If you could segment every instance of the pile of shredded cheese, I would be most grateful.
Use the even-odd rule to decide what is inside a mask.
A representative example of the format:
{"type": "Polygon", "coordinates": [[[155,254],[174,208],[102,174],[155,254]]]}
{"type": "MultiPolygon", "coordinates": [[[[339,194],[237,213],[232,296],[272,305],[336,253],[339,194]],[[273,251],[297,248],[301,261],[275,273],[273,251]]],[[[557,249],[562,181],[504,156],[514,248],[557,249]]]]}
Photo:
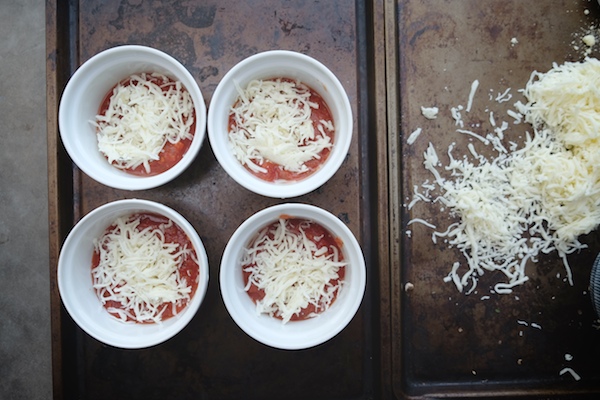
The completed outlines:
{"type": "Polygon", "coordinates": [[[249,290],[252,284],[264,291],[265,295],[263,299],[256,302],[257,315],[264,313],[281,318],[284,324],[311,304],[316,306],[316,310],[323,311],[329,308],[342,286],[338,273],[339,269],[347,265],[335,247],[318,247],[312,240],[308,239],[301,226],[299,232],[290,231],[287,219],[280,219],[274,231],[269,232],[268,227],[261,231],[254,242],[245,251],[242,263],[250,274],[245,290],[249,290]]]}
{"type": "Polygon", "coordinates": [[[147,173],[151,171],[150,161],[159,160],[161,151],[167,142],[175,144],[182,140],[194,138],[190,128],[194,122],[194,106],[190,95],[180,81],[174,81],[163,75],[156,73],[149,74],[144,73],[132,76],[127,80],[128,84],[120,83],[113,89],[108,108],[104,114],[98,115],[93,123],[97,129],[97,141],[100,152],[105,155],[109,162],[120,169],[131,169],[143,165],[147,173]]]}
{"type": "Polygon", "coordinates": [[[310,101],[311,93],[309,87],[299,82],[280,79],[273,80],[252,80],[245,89],[237,88],[239,96],[231,110],[233,121],[230,127],[229,140],[237,159],[253,171],[265,173],[266,169],[261,166],[265,160],[281,165],[286,170],[293,172],[304,172],[308,170],[306,162],[313,159],[319,159],[322,150],[332,148],[332,142],[326,132],[334,132],[333,122],[329,120],[318,121],[316,132],[311,119],[312,110],[317,108],[318,104],[310,101]]]}
{"type": "Polygon", "coordinates": [[[478,278],[488,271],[498,271],[502,273],[494,287],[496,293],[511,293],[513,287],[528,281],[525,267],[528,261],[536,261],[540,252],[545,254],[556,251],[563,261],[570,284],[573,276],[565,256],[586,246],[578,241],[578,237],[595,229],[600,221],[600,62],[595,59],[587,59],[579,63],[554,64],[552,69],[546,73],[534,72],[523,91],[528,103],[515,102],[519,116],[532,125],[533,134],[527,133],[524,144],[518,150],[513,144],[510,151],[500,144],[503,137],[479,137],[485,144],[492,145],[498,152],[497,157],[487,158],[477,153],[472,144],[468,145],[471,156],[458,159],[453,156],[454,144],[448,150],[449,162],[443,169],[451,175],[449,179],[443,177],[442,165],[431,142],[424,156],[424,165],[433,174],[435,182],[423,184],[426,194],[416,194],[411,206],[420,200],[442,203],[456,219],[443,231],[425,221],[415,219],[410,222],[423,222],[435,230],[432,236],[435,243],[440,236],[451,246],[459,249],[467,261],[466,266],[456,261],[445,281],[454,283],[459,291],[474,292],[478,278]],[[439,195],[433,195],[437,188],[439,195]]]}
{"type": "Polygon", "coordinates": [[[187,257],[194,257],[194,261],[198,263],[192,248],[183,248],[177,243],[165,243],[164,231],[174,223],[170,220],[167,224],[162,224],[156,229],[147,228],[139,231],[140,215],[117,218],[111,226],[114,226],[102,236],[94,241],[95,251],[99,253],[99,265],[92,269],[93,286],[103,305],[110,301],[115,301],[121,304],[122,308],[107,307],[108,312],[117,316],[122,322],[127,322],[128,318],[140,323],[152,322],[157,323],[161,322],[161,315],[164,310],[163,303],[173,303],[173,315],[176,314],[175,306],[177,302],[190,300],[191,286],[179,272],[179,268],[187,257]]]}

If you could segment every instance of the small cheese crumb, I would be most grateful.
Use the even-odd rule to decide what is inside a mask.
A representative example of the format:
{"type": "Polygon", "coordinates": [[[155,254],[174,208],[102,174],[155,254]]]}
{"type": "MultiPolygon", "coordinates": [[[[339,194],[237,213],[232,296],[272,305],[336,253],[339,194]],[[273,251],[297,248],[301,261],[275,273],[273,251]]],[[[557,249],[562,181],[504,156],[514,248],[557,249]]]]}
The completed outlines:
{"type": "Polygon", "coordinates": [[[595,39],[594,35],[590,34],[583,36],[582,40],[586,46],[591,47],[596,43],[596,39],[595,39]]]}
{"type": "Polygon", "coordinates": [[[432,229],[436,229],[436,226],[420,218],[415,218],[408,221],[407,226],[408,226],[414,223],[419,223],[424,225],[432,229]]]}
{"type": "Polygon", "coordinates": [[[457,125],[461,127],[461,128],[464,127],[464,123],[460,112],[462,109],[461,105],[457,107],[452,107],[451,109],[451,113],[452,117],[455,121],[455,125],[457,125]]]}
{"type": "Polygon", "coordinates": [[[439,111],[438,107],[425,107],[421,106],[421,112],[424,117],[428,119],[433,119],[437,118],[437,115],[439,111]]]}
{"type": "Polygon", "coordinates": [[[565,368],[563,368],[559,373],[561,376],[566,373],[570,373],[573,378],[577,381],[578,381],[582,378],[571,368],[567,367],[565,368]]]}
{"type": "Polygon", "coordinates": [[[422,128],[418,128],[410,134],[407,140],[407,144],[412,145],[416,140],[421,133],[422,132],[422,128]]]}
{"type": "Polygon", "coordinates": [[[478,80],[474,80],[471,85],[471,88],[466,109],[466,112],[470,112],[471,110],[472,105],[475,93],[479,85],[479,81],[478,80]]]}

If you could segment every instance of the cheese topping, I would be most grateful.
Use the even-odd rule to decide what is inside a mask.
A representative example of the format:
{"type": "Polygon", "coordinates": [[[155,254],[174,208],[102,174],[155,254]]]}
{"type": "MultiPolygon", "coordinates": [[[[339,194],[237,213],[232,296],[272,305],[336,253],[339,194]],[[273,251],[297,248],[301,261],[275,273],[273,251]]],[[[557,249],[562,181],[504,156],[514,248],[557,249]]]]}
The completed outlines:
{"type": "Polygon", "coordinates": [[[321,120],[316,123],[316,130],[311,119],[312,110],[317,109],[319,104],[311,101],[311,89],[300,82],[281,79],[273,80],[252,80],[245,89],[238,88],[239,96],[231,110],[233,120],[230,124],[229,140],[236,158],[254,172],[266,172],[267,170],[261,166],[265,160],[281,165],[286,170],[294,172],[307,172],[306,162],[313,159],[320,159],[321,152],[332,147],[332,141],[330,137],[335,130],[332,120],[321,120]]]}
{"type": "MultiPolygon", "coordinates": [[[[319,313],[328,309],[341,289],[342,284],[338,270],[346,265],[336,246],[318,248],[315,242],[307,237],[305,230],[313,222],[301,221],[298,232],[290,229],[288,220],[280,219],[274,228],[264,228],[246,250],[242,262],[245,271],[250,273],[245,290],[249,291],[251,284],[264,291],[264,298],[255,302],[257,314],[264,313],[281,318],[284,324],[312,304],[319,313]]],[[[308,317],[313,317],[319,314],[312,314],[308,317]]]]}
{"type": "Polygon", "coordinates": [[[117,218],[105,234],[94,241],[95,250],[99,255],[99,265],[92,269],[93,286],[103,305],[110,301],[118,302],[123,307],[107,307],[107,311],[124,322],[131,320],[141,323],[154,322],[161,322],[161,316],[165,309],[164,303],[173,303],[173,308],[178,302],[189,301],[192,287],[180,273],[179,269],[186,258],[191,257],[197,263],[193,249],[183,247],[178,243],[166,243],[164,234],[165,230],[171,227],[173,223],[170,219],[167,224],[161,224],[155,229],[148,227],[139,231],[138,226],[141,222],[140,215],[117,218]]]}
{"type": "Polygon", "coordinates": [[[174,144],[185,139],[192,139],[191,127],[194,122],[194,106],[190,95],[180,81],[174,81],[163,75],[156,73],[149,74],[144,73],[137,75],[133,75],[127,80],[116,85],[112,92],[106,112],[97,116],[93,123],[97,129],[97,139],[100,152],[105,155],[109,162],[120,169],[131,169],[143,165],[146,172],[150,172],[150,161],[159,159],[161,151],[167,141],[174,144]]]}

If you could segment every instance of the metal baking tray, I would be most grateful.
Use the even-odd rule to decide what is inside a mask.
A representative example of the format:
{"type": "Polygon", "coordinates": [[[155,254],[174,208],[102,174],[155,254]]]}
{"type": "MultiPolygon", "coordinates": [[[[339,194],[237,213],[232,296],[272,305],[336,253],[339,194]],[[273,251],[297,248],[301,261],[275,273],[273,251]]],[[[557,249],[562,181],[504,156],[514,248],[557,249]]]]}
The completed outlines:
{"type": "Polygon", "coordinates": [[[377,166],[375,135],[370,135],[374,74],[366,74],[371,67],[372,6],[361,1],[266,0],[243,2],[235,0],[177,1],[131,1],[47,0],[47,77],[48,149],[51,293],[54,397],[58,399],[154,398],[239,399],[374,399],[380,396],[379,275],[377,259],[377,166]],[[218,287],[218,273],[221,256],[229,237],[244,220],[255,212],[282,201],[253,194],[234,182],[217,163],[207,139],[194,163],[173,182],[152,190],[132,192],[108,188],[92,180],[73,165],[60,143],[56,119],[61,93],[71,74],[86,60],[103,50],[120,44],[142,44],[165,51],[183,63],[197,80],[209,108],[211,96],[222,76],[239,61],[258,52],[273,49],[286,49],[305,53],[321,61],[335,73],[348,93],[354,114],[353,142],[342,167],[329,182],[310,194],[286,200],[317,205],[337,215],[355,234],[363,249],[368,269],[368,286],[364,300],[355,318],[341,333],[326,343],[303,351],[282,351],[265,346],[248,337],[232,320],[224,307],[218,287]],[[61,244],[72,226],[92,209],[113,200],[136,197],[162,202],[180,212],[199,232],[208,253],[211,280],[205,301],[191,323],[173,339],[152,348],[132,351],[113,348],[94,340],[75,325],[61,305],[56,279],[56,266],[61,244]]]}
{"type": "MultiPolygon", "coordinates": [[[[388,230],[390,273],[389,285],[391,317],[388,346],[392,358],[383,364],[391,377],[390,397],[399,398],[466,397],[506,397],[529,396],[539,398],[595,397],[600,393],[600,334],[597,317],[592,310],[588,286],[592,262],[600,250],[599,232],[593,232],[580,239],[589,247],[567,257],[573,272],[573,286],[566,282],[564,265],[556,253],[540,256],[538,264],[527,266],[530,280],[507,295],[489,294],[493,278],[488,274],[480,280],[477,291],[467,295],[459,293],[453,284],[443,282],[454,261],[462,261],[460,253],[439,241],[435,245],[431,238],[432,230],[420,224],[407,225],[410,219],[420,217],[440,227],[447,227],[447,213],[439,212],[439,208],[420,202],[409,210],[406,206],[412,198],[413,187],[434,178],[423,166],[423,154],[431,141],[443,162],[447,161],[446,149],[453,142],[458,150],[478,141],[458,133],[450,108],[460,105],[466,108],[472,82],[479,81],[471,112],[461,111],[466,128],[483,134],[490,129],[489,111],[493,111],[498,125],[504,120],[510,125],[505,138],[518,142],[531,127],[524,123],[516,124],[507,112],[521,96],[517,89],[524,88],[533,70],[546,72],[553,64],[584,59],[586,47],[581,38],[590,32],[598,38],[600,7],[596,1],[578,0],[547,1],[475,0],[449,1],[425,0],[402,0],[382,2],[386,38],[387,160],[389,176],[388,203],[390,208],[388,230]],[[439,106],[438,118],[429,121],[421,114],[421,107],[439,106]],[[512,100],[506,102],[496,102],[496,96],[511,87],[512,100]],[[423,131],[411,146],[406,140],[418,127],[423,131]],[[570,373],[559,374],[565,368],[571,368],[582,378],[576,381],[570,373]],[[406,283],[414,285],[413,290],[406,290],[406,283]]],[[[590,55],[598,57],[598,43],[590,48],[590,55]]],[[[457,150],[454,157],[462,157],[462,152],[457,150]]]]}
{"type": "MultiPolygon", "coordinates": [[[[600,23],[600,10],[594,0],[549,0],[533,2],[514,0],[461,0],[283,1],[267,0],[243,2],[232,0],[182,1],[47,1],[47,86],[50,258],[54,397],[58,399],[122,397],[153,398],[338,399],[500,397],[568,398],[600,395],[600,333],[587,288],[592,261],[600,249],[600,237],[594,232],[581,239],[590,247],[569,257],[575,285],[565,283],[562,262],[550,253],[529,269],[530,281],[510,295],[486,297],[486,280],[480,281],[478,293],[465,296],[443,280],[451,264],[460,257],[454,250],[431,242],[430,230],[407,222],[416,215],[438,223],[444,218],[426,207],[406,209],[415,185],[430,177],[422,167],[422,154],[430,140],[439,151],[453,142],[465,144],[449,115],[450,107],[466,103],[472,80],[480,80],[470,123],[484,124],[488,106],[499,116],[513,103],[494,103],[489,96],[510,87],[515,97],[533,70],[547,71],[553,63],[583,58],[581,38],[600,23]],[[120,44],[142,44],[156,47],[178,58],[196,77],[209,107],[211,95],[223,74],[240,60],[257,52],[276,48],[300,51],[321,60],[336,74],[348,92],[354,112],[354,138],[348,157],[339,172],[318,191],[290,200],[318,205],[341,217],[359,239],[367,260],[368,278],[367,293],[357,316],[341,334],[323,345],[303,351],[280,351],[261,345],[245,335],[228,316],[218,290],[218,264],[228,238],[246,216],[280,201],[255,195],[236,185],[219,166],[206,141],[196,161],[184,174],[166,186],[138,193],[109,189],[91,180],[73,165],[61,146],[56,119],[60,96],[66,82],[79,65],[99,51],[120,44]],[[207,248],[211,267],[211,281],[206,301],[188,327],[167,343],[145,350],[121,350],[102,345],[82,332],[63,310],[56,284],[56,265],[61,244],[74,223],[92,209],[109,201],[136,196],[162,202],[178,210],[197,228],[207,248]],[[441,114],[434,120],[423,119],[420,106],[438,106],[441,114]],[[407,145],[408,135],[419,127],[424,131],[414,144],[407,145]],[[582,376],[579,382],[559,371],[568,366],[582,376]]],[[[513,125],[508,135],[517,139],[526,127],[513,125]]],[[[596,43],[590,55],[599,53],[596,43]]]]}

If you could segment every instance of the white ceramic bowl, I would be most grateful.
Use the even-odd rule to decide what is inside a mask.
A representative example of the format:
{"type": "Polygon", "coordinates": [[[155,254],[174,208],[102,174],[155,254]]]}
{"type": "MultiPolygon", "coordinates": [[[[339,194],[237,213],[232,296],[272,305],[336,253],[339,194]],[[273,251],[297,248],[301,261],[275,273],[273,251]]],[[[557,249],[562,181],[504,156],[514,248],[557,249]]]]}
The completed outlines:
{"type": "Polygon", "coordinates": [[[364,258],[361,248],[349,228],[339,219],[327,211],[312,205],[290,203],[273,206],[256,213],[244,222],[234,233],[227,244],[221,261],[220,278],[220,289],[226,308],[237,325],[252,338],[266,345],[276,348],[290,350],[305,349],[324,343],[335,336],[346,327],[356,313],[363,299],[366,283],[366,272],[364,258]],[[313,318],[297,321],[291,321],[283,324],[281,320],[264,314],[258,315],[255,305],[245,290],[241,266],[243,250],[261,229],[277,220],[282,214],[316,221],[330,231],[332,235],[340,238],[344,244],[342,250],[347,263],[344,282],[339,295],[330,308],[313,318]]]}
{"type": "Polygon", "coordinates": [[[264,196],[275,198],[288,198],[302,195],[310,192],[321,186],[331,178],[339,168],[347,155],[351,143],[353,130],[353,120],[352,111],[347,94],[337,77],[324,65],[311,57],[296,52],[281,50],[274,50],[257,54],[243,60],[226,73],[216,89],[209,106],[207,129],[210,143],[218,162],[232,178],[247,189],[264,196]],[[235,158],[228,140],[228,121],[230,110],[238,96],[235,83],[243,88],[252,80],[282,77],[297,79],[306,84],[319,93],[328,105],[333,116],[335,129],[334,146],[327,160],[321,168],[307,178],[294,182],[277,183],[264,181],[252,174],[235,158]]]}
{"type": "Polygon", "coordinates": [[[78,222],[68,235],[61,249],[58,265],[58,286],[62,301],[66,309],[78,326],[91,336],[103,343],[116,347],[130,349],[150,347],[166,341],[182,330],[194,316],[202,303],[207,289],[209,277],[209,267],[206,252],[200,237],[189,222],[177,212],[167,206],[147,200],[127,199],[108,203],[93,210],[78,222]],[[190,303],[181,313],[158,324],[122,323],[110,315],[100,302],[92,285],[91,268],[93,249],[93,239],[101,236],[109,225],[120,216],[132,214],[137,212],[152,212],[168,217],[184,230],[194,246],[200,266],[199,282],[197,290],[190,303]]]}
{"type": "Polygon", "coordinates": [[[59,128],[61,138],[66,150],[73,161],[82,171],[95,180],[107,186],[119,189],[132,190],[150,189],[164,184],[172,180],[184,171],[196,157],[204,140],[206,129],[206,108],[202,94],[195,80],[186,68],[171,56],[153,48],[135,45],[126,45],[112,48],[99,53],[88,60],[75,72],[68,82],[61,99],[59,109],[59,128]],[[196,119],[196,128],[191,146],[180,162],[165,172],[154,176],[142,177],[129,174],[110,165],[98,148],[95,129],[91,124],[97,114],[101,103],[107,94],[115,85],[133,74],[143,72],[159,72],[173,79],[181,81],[191,95],[195,107],[196,119]]]}

